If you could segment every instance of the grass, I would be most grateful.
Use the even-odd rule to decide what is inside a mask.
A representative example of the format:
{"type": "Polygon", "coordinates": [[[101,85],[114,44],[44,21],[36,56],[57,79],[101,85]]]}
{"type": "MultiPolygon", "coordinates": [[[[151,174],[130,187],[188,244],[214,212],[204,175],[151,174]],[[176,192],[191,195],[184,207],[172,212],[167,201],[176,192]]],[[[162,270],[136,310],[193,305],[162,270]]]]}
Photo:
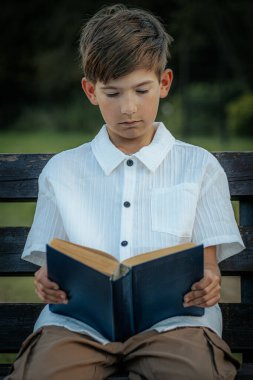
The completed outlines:
{"type": "Polygon", "coordinates": [[[0,132],[0,153],[54,153],[59,152],[63,150],[70,149],[91,140],[94,136],[92,134],[78,133],[62,132],[58,132],[39,131],[35,132],[0,132]]]}
{"type": "MultiPolygon", "coordinates": [[[[94,137],[94,134],[82,132],[50,132],[46,131],[24,132],[0,132],[0,153],[52,153],[59,152],[66,149],[70,149],[89,141],[94,137]]],[[[222,151],[226,150],[237,151],[244,150],[242,151],[252,150],[253,142],[251,138],[231,138],[225,141],[221,141],[218,137],[212,137],[192,136],[184,140],[181,136],[175,135],[176,139],[181,139],[189,143],[201,146],[210,151],[222,151]]]]}

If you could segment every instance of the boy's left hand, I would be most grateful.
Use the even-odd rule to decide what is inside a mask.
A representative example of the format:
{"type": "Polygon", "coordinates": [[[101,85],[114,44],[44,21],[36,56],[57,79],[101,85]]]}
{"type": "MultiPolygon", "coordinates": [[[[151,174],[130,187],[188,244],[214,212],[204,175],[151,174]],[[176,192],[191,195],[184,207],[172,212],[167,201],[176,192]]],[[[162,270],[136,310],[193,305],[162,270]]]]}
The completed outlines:
{"type": "Polygon", "coordinates": [[[206,307],[210,307],[216,304],[220,299],[221,288],[220,283],[220,277],[210,269],[204,269],[204,277],[200,281],[192,285],[192,290],[184,296],[184,306],[187,307],[191,306],[206,307]]]}

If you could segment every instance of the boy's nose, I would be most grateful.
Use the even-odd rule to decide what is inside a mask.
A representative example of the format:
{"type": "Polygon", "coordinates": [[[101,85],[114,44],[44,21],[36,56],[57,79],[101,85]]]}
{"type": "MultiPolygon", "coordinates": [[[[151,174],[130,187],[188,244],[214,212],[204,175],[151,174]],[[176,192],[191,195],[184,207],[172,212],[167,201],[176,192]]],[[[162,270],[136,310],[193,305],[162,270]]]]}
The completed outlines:
{"type": "Polygon", "coordinates": [[[137,110],[137,107],[135,102],[134,99],[132,99],[128,97],[127,99],[126,97],[122,103],[121,108],[121,113],[124,114],[130,115],[134,114],[137,110]]]}

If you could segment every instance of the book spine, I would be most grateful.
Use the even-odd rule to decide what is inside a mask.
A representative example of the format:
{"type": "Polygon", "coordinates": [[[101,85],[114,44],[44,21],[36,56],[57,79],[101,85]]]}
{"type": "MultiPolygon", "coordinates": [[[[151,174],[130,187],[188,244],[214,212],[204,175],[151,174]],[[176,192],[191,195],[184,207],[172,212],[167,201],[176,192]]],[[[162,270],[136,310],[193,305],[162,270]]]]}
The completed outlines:
{"type": "Polygon", "coordinates": [[[114,332],[113,341],[118,341],[122,342],[130,337],[135,334],[134,327],[133,309],[132,290],[132,269],[126,275],[113,282],[113,308],[114,328],[114,332]]]}

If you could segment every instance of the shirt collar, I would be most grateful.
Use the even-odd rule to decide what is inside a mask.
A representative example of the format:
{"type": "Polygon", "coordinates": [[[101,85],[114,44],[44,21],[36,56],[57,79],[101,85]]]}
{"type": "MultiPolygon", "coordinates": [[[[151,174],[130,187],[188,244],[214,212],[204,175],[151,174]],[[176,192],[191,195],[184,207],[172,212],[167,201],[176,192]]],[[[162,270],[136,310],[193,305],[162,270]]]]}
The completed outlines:
{"type": "MultiPolygon", "coordinates": [[[[154,124],[156,131],[152,141],[149,145],[142,148],[137,152],[131,155],[131,157],[135,157],[141,161],[150,171],[154,172],[164,159],[167,154],[171,149],[174,143],[175,139],[167,129],[162,122],[154,124]]],[[[129,158],[129,155],[125,154],[112,143],[110,139],[105,124],[91,142],[91,147],[96,159],[106,175],[110,175],[113,170],[123,161],[129,158]]]]}

